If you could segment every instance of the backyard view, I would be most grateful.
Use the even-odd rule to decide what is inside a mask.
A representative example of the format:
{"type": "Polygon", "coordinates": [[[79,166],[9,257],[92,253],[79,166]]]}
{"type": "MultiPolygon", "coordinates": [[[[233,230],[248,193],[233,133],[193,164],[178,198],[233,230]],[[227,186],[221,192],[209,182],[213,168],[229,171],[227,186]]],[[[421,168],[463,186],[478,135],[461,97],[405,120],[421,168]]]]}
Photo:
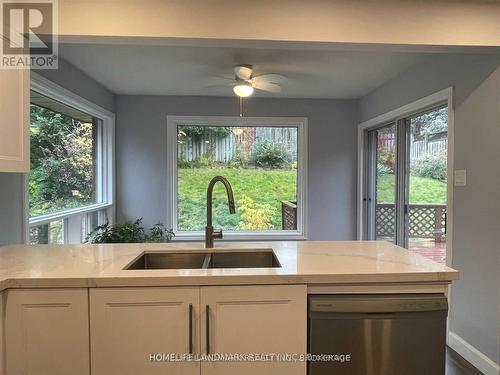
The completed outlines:
{"type": "MultiPolygon", "coordinates": [[[[31,170],[29,176],[29,213],[31,218],[43,215],[88,205],[96,202],[95,185],[95,167],[96,129],[93,118],[86,114],[64,105],[37,93],[32,91],[31,95],[30,118],[30,138],[31,170]]],[[[56,220],[49,223],[30,228],[30,242],[35,243],[62,243],[62,220],[56,220]]]]}
{"type": "Polygon", "coordinates": [[[227,178],[233,186],[237,210],[235,215],[229,214],[224,186],[217,184],[214,191],[214,226],[230,231],[245,230],[282,230],[282,201],[295,201],[297,193],[297,128],[269,127],[220,127],[198,126],[178,126],[178,229],[184,231],[204,230],[206,223],[206,190],[209,182],[214,176],[221,175],[227,178]]]}
{"type": "MultiPolygon", "coordinates": [[[[445,240],[447,189],[447,108],[442,108],[427,113],[412,117],[408,121],[409,142],[408,146],[409,168],[408,190],[409,196],[408,228],[406,228],[410,249],[441,263],[445,261],[446,249],[445,240]]],[[[377,238],[395,241],[396,176],[396,135],[395,124],[376,131],[377,167],[376,189],[377,193],[376,210],[376,226],[377,238]]]]}

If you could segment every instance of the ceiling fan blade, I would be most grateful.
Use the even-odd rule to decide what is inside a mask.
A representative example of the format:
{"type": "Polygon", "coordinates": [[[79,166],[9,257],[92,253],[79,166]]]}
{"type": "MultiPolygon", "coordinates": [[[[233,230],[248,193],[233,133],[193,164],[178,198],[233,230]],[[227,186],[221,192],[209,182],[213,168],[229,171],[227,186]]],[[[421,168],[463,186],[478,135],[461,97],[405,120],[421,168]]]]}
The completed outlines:
{"type": "Polygon", "coordinates": [[[235,66],[234,69],[235,76],[242,80],[247,81],[251,79],[252,74],[253,70],[251,65],[242,65],[238,66],[235,66]]]}
{"type": "Polygon", "coordinates": [[[281,92],[281,86],[275,83],[263,81],[259,80],[259,81],[254,82],[253,81],[252,86],[257,89],[274,93],[278,93],[281,92]]]}
{"type": "Polygon", "coordinates": [[[216,77],[210,77],[206,79],[203,80],[203,87],[227,87],[234,86],[236,80],[223,77],[219,77],[215,76],[216,77]]]}
{"type": "Polygon", "coordinates": [[[277,74],[263,74],[255,77],[253,79],[254,82],[264,81],[272,83],[279,84],[283,83],[287,81],[287,79],[285,76],[277,74]]]}

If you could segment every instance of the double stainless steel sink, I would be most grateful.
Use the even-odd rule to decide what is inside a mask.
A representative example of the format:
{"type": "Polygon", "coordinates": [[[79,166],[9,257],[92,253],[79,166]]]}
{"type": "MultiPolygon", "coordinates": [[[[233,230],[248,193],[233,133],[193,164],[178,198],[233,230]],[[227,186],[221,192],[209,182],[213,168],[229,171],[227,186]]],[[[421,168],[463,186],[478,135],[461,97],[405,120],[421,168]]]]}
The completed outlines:
{"type": "Polygon", "coordinates": [[[140,256],[124,268],[130,270],[161,269],[198,269],[243,268],[264,268],[281,267],[279,262],[272,249],[256,250],[247,249],[246,251],[210,252],[144,252],[140,256]]]}

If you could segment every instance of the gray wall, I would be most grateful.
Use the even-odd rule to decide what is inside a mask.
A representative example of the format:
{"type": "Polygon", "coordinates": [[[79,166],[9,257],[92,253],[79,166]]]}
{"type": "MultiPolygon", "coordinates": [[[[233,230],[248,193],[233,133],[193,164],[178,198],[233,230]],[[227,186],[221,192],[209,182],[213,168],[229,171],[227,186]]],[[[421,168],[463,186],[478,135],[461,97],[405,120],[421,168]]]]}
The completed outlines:
{"type": "Polygon", "coordinates": [[[460,280],[453,284],[451,298],[450,327],[452,331],[498,364],[499,358],[499,325],[498,310],[499,306],[500,254],[499,248],[500,210],[500,169],[498,165],[500,158],[500,68],[500,57],[491,55],[469,56],[443,56],[434,62],[418,65],[360,100],[359,117],[363,121],[450,86],[454,86],[455,112],[455,145],[454,168],[467,170],[467,186],[454,188],[452,266],[460,271],[460,280]]]}
{"type": "MultiPolygon", "coordinates": [[[[22,243],[23,239],[23,175],[14,173],[0,173],[0,245],[18,243],[22,243]]],[[[113,112],[115,111],[115,96],[101,85],[65,61],[60,58],[58,70],[46,70],[38,71],[39,74],[65,88],[102,107],[113,112]]]]}
{"type": "MultiPolygon", "coordinates": [[[[309,153],[308,158],[308,184],[309,238],[317,240],[342,240],[355,239],[356,191],[356,101],[273,99],[253,99],[246,100],[245,111],[246,116],[299,116],[308,118],[309,153]]],[[[238,115],[238,101],[233,98],[202,97],[136,96],[117,96],[116,158],[117,220],[143,218],[146,226],[159,220],[165,222],[167,216],[166,173],[166,115],[238,115]]]]}
{"type": "Polygon", "coordinates": [[[58,68],[57,70],[35,70],[36,73],[90,101],[112,112],[115,112],[115,95],[108,90],[98,82],[84,73],[80,70],[61,58],[60,57],[58,68]]]}
{"type": "Polygon", "coordinates": [[[23,213],[23,201],[24,193],[22,187],[23,175],[18,173],[0,173],[0,245],[23,243],[23,222],[24,218],[23,213]]]}

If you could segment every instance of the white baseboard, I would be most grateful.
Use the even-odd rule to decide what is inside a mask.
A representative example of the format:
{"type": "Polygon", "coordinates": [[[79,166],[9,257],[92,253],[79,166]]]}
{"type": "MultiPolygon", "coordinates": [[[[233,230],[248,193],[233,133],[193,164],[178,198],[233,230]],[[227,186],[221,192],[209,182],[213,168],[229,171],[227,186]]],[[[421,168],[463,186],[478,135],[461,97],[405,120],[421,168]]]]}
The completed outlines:
{"type": "Polygon", "coordinates": [[[453,332],[449,332],[448,337],[448,345],[460,355],[485,375],[499,375],[500,371],[499,364],[495,362],[474,347],[462,338],[453,332]]]}

